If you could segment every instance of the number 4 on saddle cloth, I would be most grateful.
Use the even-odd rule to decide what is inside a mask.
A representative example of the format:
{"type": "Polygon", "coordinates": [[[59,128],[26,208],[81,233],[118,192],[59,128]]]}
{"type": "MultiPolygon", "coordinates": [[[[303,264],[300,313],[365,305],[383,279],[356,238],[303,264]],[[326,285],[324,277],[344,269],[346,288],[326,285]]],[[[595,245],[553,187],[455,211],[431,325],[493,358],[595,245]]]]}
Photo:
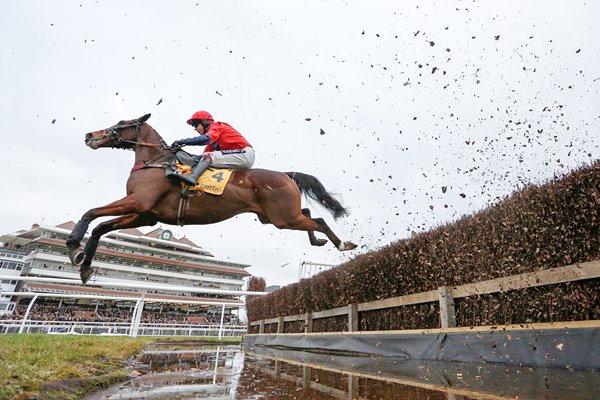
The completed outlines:
{"type": "MultiPolygon", "coordinates": [[[[198,190],[215,195],[221,195],[223,192],[231,176],[233,169],[224,169],[208,168],[199,178],[194,186],[187,186],[185,183],[181,182],[182,187],[188,187],[190,191],[198,190]]],[[[177,165],[179,173],[185,174],[189,174],[192,166],[179,164],[177,165]]]]}
{"type": "MultiPolygon", "coordinates": [[[[182,188],[186,187],[191,191],[199,190],[214,195],[221,195],[223,192],[231,176],[233,169],[223,169],[209,168],[203,172],[194,186],[188,186],[182,182],[182,188]]],[[[170,163],[166,169],[166,173],[167,177],[177,174],[186,175],[190,173],[193,166],[198,161],[198,157],[190,155],[191,154],[179,150],[175,159],[170,163]]]]}

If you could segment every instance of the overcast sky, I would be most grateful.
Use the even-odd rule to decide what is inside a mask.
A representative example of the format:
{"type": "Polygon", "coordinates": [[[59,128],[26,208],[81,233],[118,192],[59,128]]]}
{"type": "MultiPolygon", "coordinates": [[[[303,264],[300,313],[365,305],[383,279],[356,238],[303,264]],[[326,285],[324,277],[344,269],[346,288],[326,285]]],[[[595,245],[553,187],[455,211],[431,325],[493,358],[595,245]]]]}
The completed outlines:
{"type": "Polygon", "coordinates": [[[134,153],[110,149],[91,150],[84,145],[84,133],[152,112],[149,122],[168,142],[195,134],[185,122],[195,110],[204,109],[241,131],[257,150],[256,167],[313,174],[351,210],[350,216],[335,223],[319,206],[310,205],[314,215],[325,217],[340,238],[358,243],[357,251],[340,254],[333,246],[311,247],[304,232],[282,231],[258,223],[252,214],[209,226],[168,227],[179,237],[184,235],[222,259],[252,264],[248,272],[265,278],[268,285],[295,282],[300,261],[337,264],[352,257],[481,210],[528,183],[540,183],[599,158],[600,89],[600,3],[593,1],[440,1],[436,2],[388,1],[162,1],[3,1],[0,10],[0,156],[4,165],[1,183],[0,233],[10,233],[37,223],[53,226],[70,220],[77,222],[85,211],[123,197],[134,153]]]}

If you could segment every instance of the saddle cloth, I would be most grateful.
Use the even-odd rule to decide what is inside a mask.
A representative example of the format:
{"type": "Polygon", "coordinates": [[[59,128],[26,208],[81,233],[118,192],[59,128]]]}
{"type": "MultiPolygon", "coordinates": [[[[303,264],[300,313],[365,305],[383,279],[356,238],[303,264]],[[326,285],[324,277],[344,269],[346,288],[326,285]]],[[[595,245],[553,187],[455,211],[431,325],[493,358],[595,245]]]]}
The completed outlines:
{"type": "MultiPolygon", "coordinates": [[[[223,192],[232,174],[233,169],[224,169],[208,168],[200,177],[194,186],[189,187],[183,183],[181,183],[183,189],[187,188],[194,191],[201,191],[215,195],[221,195],[223,192]]],[[[177,152],[175,157],[170,161],[166,167],[166,176],[168,177],[174,174],[182,174],[186,175],[190,173],[192,168],[198,161],[198,157],[181,150],[177,152]]]]}
{"type": "MultiPolygon", "coordinates": [[[[221,195],[223,192],[231,176],[233,169],[223,169],[209,168],[202,173],[195,185],[189,187],[189,191],[200,191],[215,195],[221,195]]],[[[190,166],[178,164],[178,170],[183,174],[189,174],[191,169],[190,166]]],[[[187,185],[182,182],[182,187],[187,187],[187,185]]]]}

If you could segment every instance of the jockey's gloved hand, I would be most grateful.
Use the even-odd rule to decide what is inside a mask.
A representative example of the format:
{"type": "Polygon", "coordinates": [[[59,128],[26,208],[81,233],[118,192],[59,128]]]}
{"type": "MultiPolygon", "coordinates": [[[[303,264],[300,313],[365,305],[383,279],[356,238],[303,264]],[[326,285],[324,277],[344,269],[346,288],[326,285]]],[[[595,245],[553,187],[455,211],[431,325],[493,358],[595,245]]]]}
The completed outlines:
{"type": "Polygon", "coordinates": [[[185,145],[184,144],[182,140],[177,140],[173,142],[170,147],[173,148],[180,148],[185,145]]]}

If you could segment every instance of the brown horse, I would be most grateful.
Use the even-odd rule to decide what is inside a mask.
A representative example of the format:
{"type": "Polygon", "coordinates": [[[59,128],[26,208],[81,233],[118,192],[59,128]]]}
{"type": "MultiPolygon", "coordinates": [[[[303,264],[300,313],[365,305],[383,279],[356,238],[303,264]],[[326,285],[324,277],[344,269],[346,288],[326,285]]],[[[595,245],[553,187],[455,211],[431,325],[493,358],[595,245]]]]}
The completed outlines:
{"type": "MultiPolygon", "coordinates": [[[[122,121],[107,129],[86,133],[85,144],[93,149],[108,147],[134,150],[135,154],[135,163],[126,185],[127,196],[105,206],[89,209],[76,225],[66,242],[72,264],[80,266],[80,275],[84,285],[94,272],[91,265],[101,236],[113,230],[153,225],[159,222],[174,225],[181,222],[178,217],[182,188],[180,184],[166,178],[164,168],[173,157],[176,149],[172,149],[150,125],[145,124],[151,114],[147,114],[137,119],[122,121]],[[79,250],[80,243],[91,222],[98,217],[119,216],[101,223],[94,229],[83,251],[79,250]]],[[[335,235],[322,218],[311,218],[309,209],[301,209],[301,193],[309,196],[331,212],[335,218],[347,215],[347,210],[333,197],[328,193],[318,179],[310,175],[296,172],[285,173],[261,169],[235,170],[223,194],[218,196],[197,191],[189,192],[185,209],[185,224],[210,224],[222,221],[242,213],[255,213],[261,222],[273,224],[278,228],[307,231],[311,245],[323,246],[328,240],[315,238],[314,231],[323,232],[340,252],[353,249],[357,246],[350,242],[343,242],[335,235]]]]}

